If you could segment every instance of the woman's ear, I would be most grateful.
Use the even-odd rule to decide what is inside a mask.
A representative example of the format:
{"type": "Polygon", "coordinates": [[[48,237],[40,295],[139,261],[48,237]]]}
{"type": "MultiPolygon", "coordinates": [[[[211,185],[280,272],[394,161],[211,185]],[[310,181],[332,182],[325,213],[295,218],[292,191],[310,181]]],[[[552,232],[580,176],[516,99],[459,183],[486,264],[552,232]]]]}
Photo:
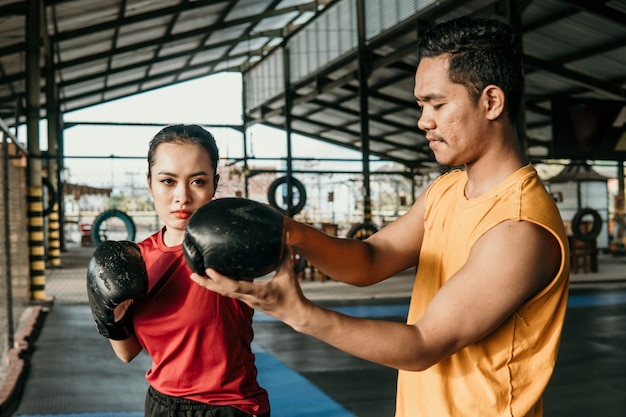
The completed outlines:
{"type": "Polygon", "coordinates": [[[493,85],[488,85],[483,91],[481,97],[485,106],[486,114],[487,119],[492,121],[497,119],[504,113],[505,105],[505,98],[504,91],[500,87],[493,85]]]}
{"type": "Polygon", "coordinates": [[[215,174],[214,179],[214,189],[217,189],[219,183],[220,175],[221,174],[215,174]]]}
{"type": "Polygon", "coordinates": [[[150,172],[146,172],[146,174],[147,186],[150,194],[153,198],[153,191],[151,185],[151,177],[150,172]]]}

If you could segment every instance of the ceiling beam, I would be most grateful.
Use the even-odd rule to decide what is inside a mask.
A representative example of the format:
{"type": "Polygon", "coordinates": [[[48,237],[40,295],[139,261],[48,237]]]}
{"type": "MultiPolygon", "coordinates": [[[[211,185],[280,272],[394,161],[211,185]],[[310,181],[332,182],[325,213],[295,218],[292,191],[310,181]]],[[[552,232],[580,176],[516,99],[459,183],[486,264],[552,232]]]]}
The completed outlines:
{"type": "Polygon", "coordinates": [[[624,25],[626,21],[626,13],[622,12],[618,9],[607,5],[608,1],[604,0],[567,0],[565,1],[581,10],[598,16],[621,25],[624,25]]]}
{"type": "Polygon", "coordinates": [[[527,55],[523,57],[525,64],[540,68],[541,70],[549,72],[569,80],[584,87],[606,95],[621,99],[626,95],[626,91],[621,85],[599,80],[566,68],[561,64],[549,62],[544,60],[527,55]]]}

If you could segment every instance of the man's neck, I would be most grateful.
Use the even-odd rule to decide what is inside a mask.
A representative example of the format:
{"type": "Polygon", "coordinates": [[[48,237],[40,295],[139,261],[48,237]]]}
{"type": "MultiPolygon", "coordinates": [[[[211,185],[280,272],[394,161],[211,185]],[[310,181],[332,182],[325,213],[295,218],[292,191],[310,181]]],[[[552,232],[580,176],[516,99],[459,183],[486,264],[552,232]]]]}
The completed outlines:
{"type": "Polygon", "coordinates": [[[528,160],[514,149],[507,153],[499,152],[485,157],[478,161],[465,166],[468,179],[465,189],[465,196],[469,199],[478,197],[496,187],[519,169],[528,164],[528,160]]]}

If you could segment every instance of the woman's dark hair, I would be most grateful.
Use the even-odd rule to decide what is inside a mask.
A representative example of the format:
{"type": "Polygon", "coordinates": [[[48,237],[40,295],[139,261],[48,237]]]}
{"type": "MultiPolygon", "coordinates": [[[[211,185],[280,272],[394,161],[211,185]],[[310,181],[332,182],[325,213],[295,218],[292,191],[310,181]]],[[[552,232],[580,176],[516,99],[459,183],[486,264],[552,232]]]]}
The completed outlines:
{"type": "Polygon", "coordinates": [[[521,43],[518,35],[511,25],[497,19],[492,19],[464,16],[437,25],[425,32],[418,42],[418,63],[423,58],[429,58],[445,55],[449,55],[449,77],[451,81],[465,86],[471,96],[476,102],[487,85],[496,85],[504,91],[509,118],[514,122],[520,109],[524,85],[521,43]]]}
{"type": "Polygon", "coordinates": [[[148,159],[148,179],[151,180],[151,168],[154,163],[156,151],[159,145],[164,143],[195,144],[205,149],[208,153],[215,170],[217,170],[219,159],[219,152],[214,138],[212,134],[203,128],[197,125],[190,125],[179,124],[168,126],[159,131],[151,140],[149,144],[148,159]]]}

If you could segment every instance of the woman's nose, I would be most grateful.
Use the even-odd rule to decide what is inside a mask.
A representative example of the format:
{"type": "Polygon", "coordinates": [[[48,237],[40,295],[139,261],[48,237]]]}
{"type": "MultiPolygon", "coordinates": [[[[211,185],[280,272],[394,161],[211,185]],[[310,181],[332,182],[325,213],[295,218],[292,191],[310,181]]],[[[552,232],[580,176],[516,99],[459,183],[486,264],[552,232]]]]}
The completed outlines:
{"type": "Polygon", "coordinates": [[[190,195],[188,187],[184,184],[180,183],[176,188],[175,199],[177,203],[185,203],[189,202],[190,195]]]}

